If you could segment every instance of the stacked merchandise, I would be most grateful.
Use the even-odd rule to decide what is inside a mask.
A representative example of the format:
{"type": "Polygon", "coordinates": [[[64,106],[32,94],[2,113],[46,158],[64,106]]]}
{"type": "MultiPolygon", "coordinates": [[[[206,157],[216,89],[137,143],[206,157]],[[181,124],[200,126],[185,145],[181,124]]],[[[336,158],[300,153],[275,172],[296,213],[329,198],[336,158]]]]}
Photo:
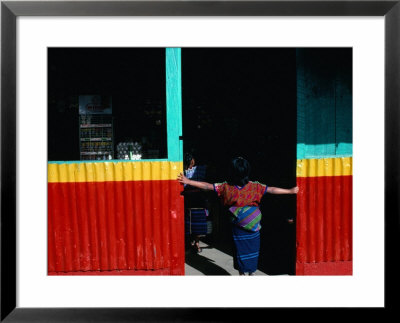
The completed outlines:
{"type": "Polygon", "coordinates": [[[112,117],[107,115],[80,115],[80,154],[81,160],[100,160],[113,159],[113,132],[112,117]]]}
{"type": "Polygon", "coordinates": [[[136,142],[120,142],[117,146],[117,159],[136,160],[140,160],[142,157],[142,147],[140,143],[136,142]]]}

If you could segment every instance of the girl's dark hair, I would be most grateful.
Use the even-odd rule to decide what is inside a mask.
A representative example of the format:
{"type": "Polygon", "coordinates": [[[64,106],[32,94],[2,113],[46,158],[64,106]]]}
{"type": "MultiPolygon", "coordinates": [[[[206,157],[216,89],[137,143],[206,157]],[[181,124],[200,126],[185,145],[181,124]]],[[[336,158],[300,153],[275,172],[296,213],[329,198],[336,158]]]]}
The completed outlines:
{"type": "Polygon", "coordinates": [[[251,169],[249,162],[245,159],[241,157],[237,157],[237,158],[232,159],[230,164],[229,171],[229,178],[228,183],[231,185],[235,185],[242,186],[246,185],[249,181],[249,177],[251,169]]]}
{"type": "Polygon", "coordinates": [[[184,162],[183,160],[184,165],[184,169],[187,169],[188,168],[190,164],[192,159],[194,159],[194,156],[190,153],[186,153],[184,157],[184,162]]]}

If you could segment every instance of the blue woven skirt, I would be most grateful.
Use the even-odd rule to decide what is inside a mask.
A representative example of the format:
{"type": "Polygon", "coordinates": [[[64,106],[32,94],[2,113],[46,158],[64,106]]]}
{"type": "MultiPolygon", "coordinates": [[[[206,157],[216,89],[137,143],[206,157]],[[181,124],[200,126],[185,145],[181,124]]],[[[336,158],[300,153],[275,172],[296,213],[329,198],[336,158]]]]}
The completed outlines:
{"type": "Polygon", "coordinates": [[[260,247],[260,231],[255,232],[246,230],[239,227],[235,225],[232,226],[234,249],[234,268],[239,271],[243,273],[252,273],[257,270],[259,253],[260,247]]]}
{"type": "Polygon", "coordinates": [[[208,233],[207,218],[208,213],[206,209],[198,208],[193,208],[191,209],[187,209],[185,217],[185,234],[205,235],[208,233]]]}

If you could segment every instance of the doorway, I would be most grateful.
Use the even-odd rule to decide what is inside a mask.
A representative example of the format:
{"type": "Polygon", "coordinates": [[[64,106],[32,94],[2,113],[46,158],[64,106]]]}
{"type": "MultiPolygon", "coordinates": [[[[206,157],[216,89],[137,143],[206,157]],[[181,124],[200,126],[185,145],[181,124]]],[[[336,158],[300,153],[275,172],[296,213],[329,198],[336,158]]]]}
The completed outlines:
{"type": "MultiPolygon", "coordinates": [[[[197,157],[198,164],[206,164],[209,171],[209,181],[220,182],[226,180],[226,166],[232,157],[241,156],[249,160],[252,168],[250,179],[272,186],[288,188],[296,186],[296,49],[288,48],[182,48],[182,93],[183,147],[184,152],[193,152],[197,157]]],[[[296,198],[292,196],[267,195],[262,199],[261,210],[263,214],[259,263],[259,270],[269,275],[295,274],[296,236],[296,198]]],[[[214,208],[213,233],[206,238],[210,244],[228,254],[232,254],[230,239],[230,229],[227,217],[218,205],[218,198],[212,201],[214,208]]]]}

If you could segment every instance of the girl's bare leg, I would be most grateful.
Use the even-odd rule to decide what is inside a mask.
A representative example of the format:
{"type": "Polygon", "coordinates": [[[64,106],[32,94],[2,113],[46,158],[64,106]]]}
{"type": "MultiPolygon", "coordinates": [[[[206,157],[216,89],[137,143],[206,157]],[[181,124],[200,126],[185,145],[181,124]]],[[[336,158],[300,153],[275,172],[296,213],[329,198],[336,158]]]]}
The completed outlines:
{"type": "Polygon", "coordinates": [[[198,252],[200,253],[202,250],[199,244],[199,240],[200,238],[199,236],[195,236],[195,245],[197,249],[197,253],[198,252]]]}

